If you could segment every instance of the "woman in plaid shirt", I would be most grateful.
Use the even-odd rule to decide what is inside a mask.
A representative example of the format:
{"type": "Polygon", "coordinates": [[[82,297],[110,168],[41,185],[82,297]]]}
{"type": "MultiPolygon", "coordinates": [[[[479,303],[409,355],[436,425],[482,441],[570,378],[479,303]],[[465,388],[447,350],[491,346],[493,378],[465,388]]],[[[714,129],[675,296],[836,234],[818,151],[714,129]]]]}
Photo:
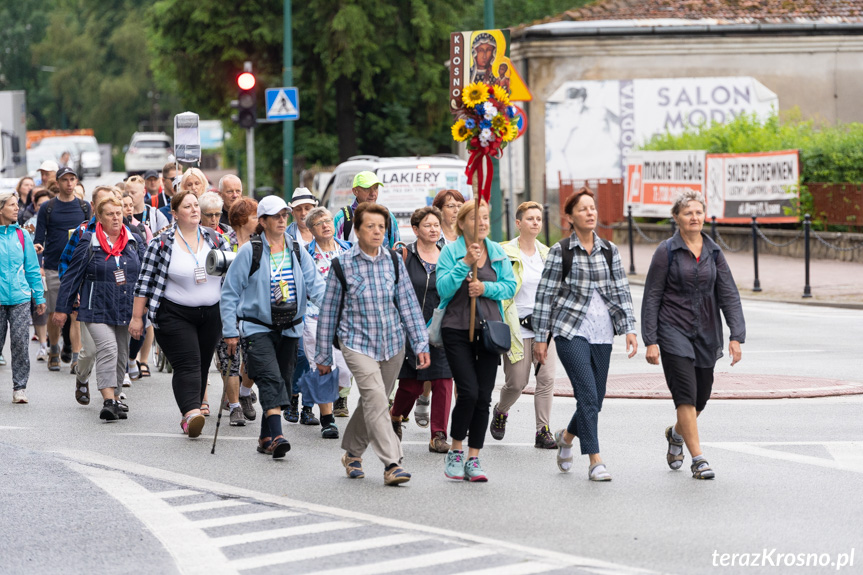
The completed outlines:
{"type": "Polygon", "coordinates": [[[573,387],[577,408],[567,428],[557,432],[555,438],[558,448],[557,462],[560,471],[567,472],[573,467],[572,440],[579,437],[581,453],[590,455],[589,479],[593,481],[610,481],[611,477],[600,457],[598,438],[598,417],[605,394],[613,336],[625,334],[630,359],[637,353],[637,343],[631,294],[618,250],[614,244],[604,242],[595,232],[597,213],[594,195],[588,188],[582,187],[565,203],[565,212],[570,219],[574,232],[550,249],[537,291],[533,317],[535,330],[534,357],[540,363],[545,363],[548,343],[553,335],[558,353],[573,387]],[[564,278],[564,259],[571,256],[571,268],[564,278]]]}

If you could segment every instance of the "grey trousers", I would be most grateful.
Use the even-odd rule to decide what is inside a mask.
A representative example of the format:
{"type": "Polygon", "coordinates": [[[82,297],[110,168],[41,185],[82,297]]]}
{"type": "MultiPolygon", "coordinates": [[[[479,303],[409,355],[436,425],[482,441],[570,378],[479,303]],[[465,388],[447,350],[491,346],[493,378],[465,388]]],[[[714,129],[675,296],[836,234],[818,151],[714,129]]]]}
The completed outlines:
{"type": "MultiPolygon", "coordinates": [[[[513,365],[507,357],[503,358],[505,377],[505,384],[501,390],[499,404],[495,407],[499,412],[507,413],[520,397],[528,382],[534,368],[533,355],[533,349],[534,338],[524,338],[523,342],[524,348],[524,357],[513,365]]],[[[536,425],[537,431],[549,425],[552,405],[557,359],[554,341],[548,347],[548,354],[546,362],[540,369],[536,377],[536,386],[534,398],[536,425]]]]}
{"type": "Polygon", "coordinates": [[[80,322],[81,330],[81,338],[82,348],[80,353],[76,370],[76,377],[79,382],[87,382],[91,375],[96,359],[96,345],[86,326],[93,325],[80,322]]]}
{"type": "Polygon", "coordinates": [[[386,466],[395,463],[399,465],[404,457],[401,444],[393,428],[389,410],[388,399],[395,386],[396,379],[404,359],[404,348],[388,360],[379,362],[370,357],[342,346],[342,351],[346,363],[354,378],[354,385],[359,392],[360,397],[357,407],[353,412],[343,434],[342,448],[353,456],[361,457],[370,443],[375,453],[386,466]]]}
{"type": "Polygon", "coordinates": [[[85,323],[84,325],[95,345],[95,367],[98,389],[121,388],[126,371],[128,358],[129,338],[128,326],[124,325],[116,326],[94,323],[85,323]]]}
{"type": "MultiPolygon", "coordinates": [[[[30,367],[29,351],[28,347],[29,341],[29,331],[30,301],[15,305],[0,305],[0,322],[3,326],[4,333],[8,322],[11,357],[13,390],[22,390],[26,388],[29,379],[30,367]]],[[[2,345],[0,345],[0,353],[2,353],[2,345]]]]}

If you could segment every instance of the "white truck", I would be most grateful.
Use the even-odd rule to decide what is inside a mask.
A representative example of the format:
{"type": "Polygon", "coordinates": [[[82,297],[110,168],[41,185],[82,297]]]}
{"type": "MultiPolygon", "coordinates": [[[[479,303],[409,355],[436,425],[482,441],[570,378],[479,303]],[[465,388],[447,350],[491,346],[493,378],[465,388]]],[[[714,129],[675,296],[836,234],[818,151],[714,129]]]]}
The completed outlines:
{"type": "Polygon", "coordinates": [[[0,178],[19,178],[27,175],[26,156],[26,93],[22,91],[0,91],[0,178]]]}

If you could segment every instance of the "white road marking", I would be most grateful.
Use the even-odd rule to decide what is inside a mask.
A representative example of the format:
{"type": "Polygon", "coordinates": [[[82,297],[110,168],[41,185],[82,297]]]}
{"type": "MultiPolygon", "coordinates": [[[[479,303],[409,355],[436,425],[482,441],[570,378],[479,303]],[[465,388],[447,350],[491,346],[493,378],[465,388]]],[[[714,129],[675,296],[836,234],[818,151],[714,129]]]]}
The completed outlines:
{"type": "Polygon", "coordinates": [[[803,463],[826,468],[863,473],[863,442],[846,442],[841,442],[703,442],[704,445],[751,455],[799,463],[803,463]],[[823,445],[834,459],[829,459],[807,455],[769,449],[770,446],[794,446],[796,445],[806,446],[813,445],[823,445]]]}
{"type": "Polygon", "coordinates": [[[332,531],[357,527],[361,527],[363,524],[353,522],[333,521],[321,523],[301,525],[292,527],[247,533],[213,538],[213,542],[220,547],[224,547],[274,539],[291,537],[332,531]]]}
{"type": "MultiPolygon", "coordinates": [[[[521,443],[497,442],[497,441],[493,443],[489,442],[485,443],[484,448],[493,447],[534,447],[535,443],[521,443]]],[[[410,445],[427,446],[430,444],[428,442],[420,441],[402,441],[401,444],[404,445],[410,445]]]]}
{"type": "MultiPolygon", "coordinates": [[[[451,548],[444,551],[395,559],[376,563],[358,565],[350,567],[350,575],[372,575],[405,571],[410,569],[426,567],[485,557],[497,553],[497,549],[481,547],[471,547],[451,548]]],[[[344,568],[337,568],[331,570],[319,571],[314,575],[341,575],[346,572],[344,568]]]]}
{"type": "Polygon", "coordinates": [[[161,499],[123,473],[70,462],[70,467],[86,477],[122,504],[147,526],[173,557],[179,571],[185,575],[234,575],[238,572],[222,552],[203,531],[161,499]]]}
{"type": "Polygon", "coordinates": [[[546,563],[530,561],[523,563],[492,567],[490,568],[463,572],[459,572],[459,575],[498,575],[502,574],[511,575],[526,575],[559,569],[558,566],[546,563]]]}
{"type": "Polygon", "coordinates": [[[229,499],[227,500],[222,500],[188,504],[186,505],[172,506],[172,509],[178,512],[183,513],[200,511],[235,507],[249,505],[250,503],[246,501],[242,501],[234,499],[229,499]]]}
{"type": "MultiPolygon", "coordinates": [[[[360,512],[306,502],[264,492],[259,492],[236,486],[212,481],[202,477],[195,477],[123,460],[100,453],[79,450],[61,449],[52,452],[78,463],[107,467],[124,471],[122,477],[128,481],[126,474],[131,474],[228,497],[239,497],[264,503],[291,508],[302,513],[319,514],[378,525],[420,534],[423,540],[433,536],[457,541],[466,545],[476,544],[494,547],[507,556],[520,555],[526,558],[534,557],[556,565],[558,569],[574,567],[590,571],[620,575],[655,574],[651,570],[555,551],[527,546],[514,542],[501,540],[424,525],[387,517],[382,517],[360,512]]],[[[182,515],[174,513],[194,527],[215,526],[212,520],[191,522],[182,515]]],[[[149,496],[167,509],[171,507],[153,495],[149,496]]],[[[252,568],[244,561],[242,569],[252,568]]],[[[225,557],[217,547],[218,556],[225,557]]],[[[263,519],[264,512],[256,515],[263,519]]],[[[222,521],[232,518],[218,518],[222,521]]],[[[215,547],[209,539],[209,546],[215,547]]],[[[112,488],[117,484],[111,483],[112,488]]]]}
{"type": "Polygon", "coordinates": [[[300,516],[302,513],[280,510],[269,511],[205,519],[198,520],[193,522],[196,527],[203,529],[245,523],[300,516]]]}
{"type": "Polygon", "coordinates": [[[13,430],[20,430],[33,429],[33,427],[29,427],[9,426],[0,426],[0,431],[13,430]]]}
{"type": "Polygon", "coordinates": [[[396,534],[353,541],[332,543],[295,549],[268,554],[242,558],[232,561],[232,565],[239,569],[245,570],[300,561],[329,557],[334,555],[411,543],[428,539],[431,536],[412,534],[396,534]]]}
{"type": "MultiPolygon", "coordinates": [[[[187,437],[181,433],[169,433],[147,432],[126,432],[124,433],[118,433],[117,435],[125,436],[146,437],[167,438],[188,441],[187,437]]],[[[250,436],[246,437],[222,436],[221,434],[217,441],[252,441],[256,438],[250,436]]],[[[211,441],[214,437],[202,435],[197,439],[211,441]]]]}
{"type": "Polygon", "coordinates": [[[202,492],[185,489],[178,489],[174,490],[169,490],[157,492],[153,494],[162,499],[168,499],[201,494],[202,492]]]}

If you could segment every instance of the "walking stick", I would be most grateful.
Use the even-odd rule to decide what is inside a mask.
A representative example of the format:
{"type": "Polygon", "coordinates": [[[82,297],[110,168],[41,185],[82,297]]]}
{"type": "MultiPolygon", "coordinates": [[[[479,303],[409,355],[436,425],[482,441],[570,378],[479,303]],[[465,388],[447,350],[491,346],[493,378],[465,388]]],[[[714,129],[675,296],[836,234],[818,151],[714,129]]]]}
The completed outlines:
{"type": "Polygon", "coordinates": [[[232,358],[229,356],[227,369],[225,374],[223,374],[223,392],[218,411],[217,421],[212,448],[211,449],[211,454],[214,454],[215,450],[216,442],[218,435],[224,404],[226,400],[226,394],[228,385],[227,380],[230,375],[229,375],[232,368],[232,358]]]}
{"type": "MultiPolygon", "coordinates": [[[[479,175],[474,172],[472,183],[473,193],[475,198],[475,202],[473,239],[476,240],[478,232],[480,201],[479,188],[479,175]]],[[[476,297],[470,297],[470,304],[469,340],[471,343],[474,341],[476,306],[477,304],[476,297]]],[[[478,261],[472,265],[472,280],[477,279],[478,269],[478,261]]]]}

